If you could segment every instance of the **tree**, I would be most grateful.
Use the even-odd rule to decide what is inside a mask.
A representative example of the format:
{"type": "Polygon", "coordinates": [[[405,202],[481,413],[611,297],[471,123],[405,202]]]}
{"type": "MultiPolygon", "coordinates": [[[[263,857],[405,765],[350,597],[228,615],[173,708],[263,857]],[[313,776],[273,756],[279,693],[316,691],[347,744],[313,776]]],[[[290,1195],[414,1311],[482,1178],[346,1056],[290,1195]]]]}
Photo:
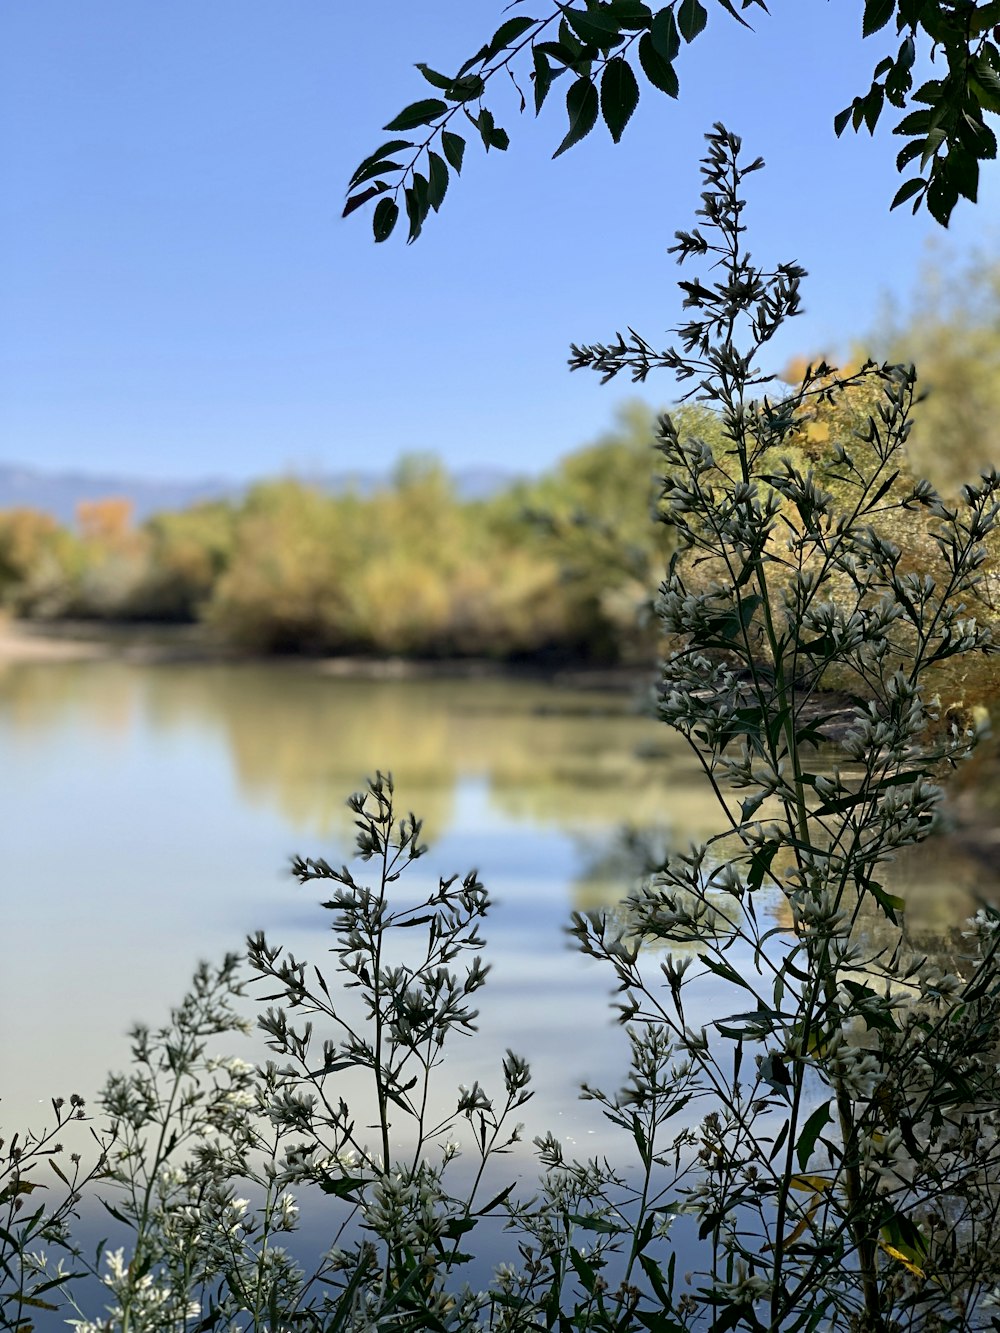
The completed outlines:
{"type": "MultiPolygon", "coordinates": [[[[400,215],[400,196],[408,219],[408,241],[416,240],[430,212],[440,210],[452,172],[461,173],[469,125],[487,149],[507,150],[510,138],[485,100],[503,74],[512,79],[524,111],[528,99],[523,89],[530,86],[536,116],[560,78],[566,85],[567,129],[553,156],[558,156],[589,134],[601,115],[615,143],[620,139],[640,100],[639,71],[650,88],[675,99],[680,94],[677,67],[682,49],[706,31],[709,14],[701,0],[669,0],[658,9],[639,0],[550,0],[542,7],[506,18],[492,35],[454,74],[445,74],[422,62],[416,66],[436,94],[408,105],[384,127],[394,135],[363,160],[351,177],[344,216],[375,200],[372,222],[376,242],[389,238],[400,215]]],[[[980,162],[997,156],[997,140],[985,117],[1000,110],[1000,0],[864,0],[862,37],[896,29],[888,52],[876,63],[870,87],[834,116],[834,127],[839,137],[848,126],[873,133],[886,103],[904,113],[893,129],[907,141],[896,158],[899,173],[916,168],[897,190],[891,208],[910,202],[915,213],[922,204],[945,227],[960,196],[976,201],[980,162]],[[940,74],[914,89],[913,70],[919,54],[939,64],[940,74]]],[[[716,0],[734,21],[749,27],[743,12],[753,8],[768,12],[762,0],[716,0]]]]}
{"type": "Polygon", "coordinates": [[[950,494],[956,494],[963,483],[986,465],[1000,463],[1000,257],[977,253],[966,262],[929,262],[924,268],[914,300],[906,310],[892,313],[880,336],[886,352],[891,360],[913,361],[918,366],[927,397],[917,407],[908,449],[913,469],[950,494]]]}

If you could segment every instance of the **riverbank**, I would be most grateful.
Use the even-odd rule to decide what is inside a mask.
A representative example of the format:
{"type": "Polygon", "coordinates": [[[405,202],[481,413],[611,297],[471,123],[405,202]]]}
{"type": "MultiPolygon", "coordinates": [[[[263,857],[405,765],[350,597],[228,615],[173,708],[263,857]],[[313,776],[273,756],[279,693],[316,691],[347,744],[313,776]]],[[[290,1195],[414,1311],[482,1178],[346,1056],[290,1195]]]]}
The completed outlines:
{"type": "Polygon", "coordinates": [[[200,625],[126,624],[86,621],[39,622],[8,619],[0,621],[0,666],[9,663],[38,664],[78,661],[123,661],[139,665],[167,665],[175,663],[264,663],[341,679],[396,680],[502,678],[543,680],[572,688],[616,691],[641,689],[652,681],[654,668],[631,665],[620,667],[536,660],[508,661],[485,658],[451,658],[429,659],[308,656],[304,654],[256,654],[226,645],[200,625]]]}
{"type": "Polygon", "coordinates": [[[72,661],[121,659],[145,663],[152,662],[229,659],[228,651],[208,638],[199,626],[123,626],[99,625],[92,622],[47,622],[0,620],[0,664],[11,662],[35,664],[72,661]]]}

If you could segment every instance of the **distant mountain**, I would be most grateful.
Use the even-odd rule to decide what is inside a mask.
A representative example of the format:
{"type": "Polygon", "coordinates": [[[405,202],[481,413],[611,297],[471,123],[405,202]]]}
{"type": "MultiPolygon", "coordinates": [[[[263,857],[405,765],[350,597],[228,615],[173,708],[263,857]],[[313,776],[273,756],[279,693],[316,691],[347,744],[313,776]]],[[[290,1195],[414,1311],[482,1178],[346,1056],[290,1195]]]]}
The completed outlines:
{"type": "Polygon", "coordinates": [[[185,482],[153,481],[136,477],[86,472],[47,472],[24,466],[0,463],[0,509],[29,508],[48,513],[64,524],[74,521],[78,502],[125,496],[133,502],[136,518],[140,521],[158,511],[182,508],[207,500],[239,497],[245,489],[240,483],[219,479],[185,482]]]}
{"type": "MultiPolygon", "coordinates": [[[[181,509],[206,501],[222,499],[239,500],[251,484],[222,478],[169,482],[122,475],[80,472],[48,472],[21,465],[0,463],[0,509],[29,508],[48,513],[62,523],[72,523],[79,502],[125,496],[133,502],[136,520],[140,522],[157,512],[181,509]]],[[[455,473],[453,477],[458,494],[465,500],[485,499],[516,480],[512,474],[485,468],[471,468],[455,473]]],[[[369,494],[388,482],[388,474],[364,473],[333,473],[301,477],[303,483],[334,494],[352,489],[362,494],[369,494]]]]}

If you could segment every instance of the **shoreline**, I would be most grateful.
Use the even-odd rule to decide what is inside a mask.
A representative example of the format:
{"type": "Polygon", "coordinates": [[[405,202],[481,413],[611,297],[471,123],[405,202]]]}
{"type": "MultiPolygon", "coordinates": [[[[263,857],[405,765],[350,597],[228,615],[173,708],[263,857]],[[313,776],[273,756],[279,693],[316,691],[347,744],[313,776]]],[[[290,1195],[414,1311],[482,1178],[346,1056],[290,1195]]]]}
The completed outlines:
{"type": "Polygon", "coordinates": [[[0,666],[60,664],[79,662],[112,661],[159,666],[181,664],[270,666],[309,672],[335,678],[358,678],[375,680],[464,679],[480,678],[542,680],[573,688],[620,691],[634,690],[652,683],[656,666],[603,666],[584,663],[513,662],[487,658],[414,659],[399,657],[376,657],[262,653],[230,647],[215,640],[200,625],[110,624],[81,621],[40,622],[9,619],[0,621],[0,666]]]}

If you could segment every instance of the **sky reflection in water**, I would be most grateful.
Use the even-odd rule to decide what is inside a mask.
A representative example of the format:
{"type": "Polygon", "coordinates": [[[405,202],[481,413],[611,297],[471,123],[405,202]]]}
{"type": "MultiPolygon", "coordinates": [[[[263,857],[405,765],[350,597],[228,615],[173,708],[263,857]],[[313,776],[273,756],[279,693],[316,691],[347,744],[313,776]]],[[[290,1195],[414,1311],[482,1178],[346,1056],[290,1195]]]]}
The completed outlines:
{"type": "MultiPolygon", "coordinates": [[[[653,829],[682,844],[708,835],[717,823],[710,795],[681,739],[636,711],[629,697],[502,680],[349,681],[296,665],[142,667],[97,662],[8,666],[0,675],[4,834],[0,843],[6,955],[0,979],[1,1122],[8,1130],[36,1120],[49,1096],[77,1091],[92,1099],[107,1070],[127,1062],[126,1027],[138,1019],[157,1025],[181,997],[195,963],[239,947],[246,932],[261,928],[299,955],[323,963],[328,921],[315,904],[323,895],[296,887],[285,870],[293,851],[340,861],[350,856],[353,828],[344,800],[375,768],[393,768],[401,806],[423,815],[431,853],[417,868],[434,877],[477,867],[496,904],[486,930],[493,975],[482,997],[481,1032],[442,1074],[448,1087],[476,1078],[497,1086],[499,1060],[508,1045],[530,1058],[538,1094],[528,1109],[530,1135],[549,1127],[579,1152],[594,1151],[604,1134],[592,1105],[574,1101],[581,1079],[613,1086],[623,1073],[625,1042],[609,1016],[610,975],[570,951],[563,931],[571,910],[612,903],[631,887],[629,858],[614,852],[620,828],[653,829]]],[[[902,874],[919,908],[914,926],[924,943],[953,932],[994,878],[982,864],[944,846],[927,850],[902,874]]]]}

